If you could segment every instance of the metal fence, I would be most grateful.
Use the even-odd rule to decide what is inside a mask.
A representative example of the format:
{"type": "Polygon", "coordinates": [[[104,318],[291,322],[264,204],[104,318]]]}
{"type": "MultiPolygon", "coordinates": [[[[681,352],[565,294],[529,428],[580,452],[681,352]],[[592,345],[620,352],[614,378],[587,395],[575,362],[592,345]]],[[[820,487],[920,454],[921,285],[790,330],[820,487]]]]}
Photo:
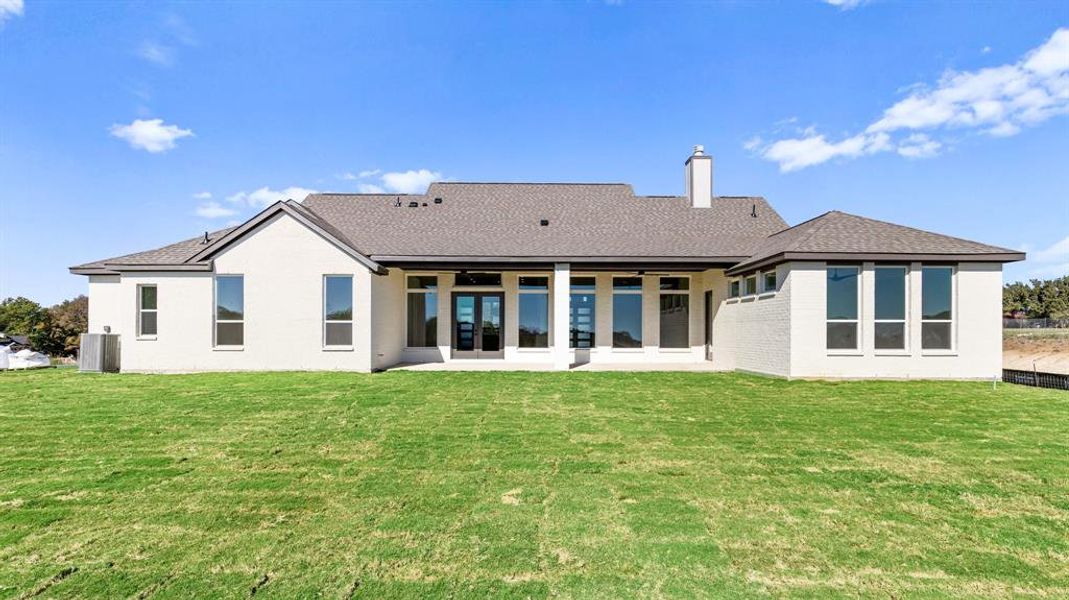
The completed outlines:
{"type": "Polygon", "coordinates": [[[1069,319],[1061,319],[1041,318],[1027,319],[1003,318],[1003,327],[1006,329],[1038,329],[1061,328],[1069,328],[1069,319]]]}
{"type": "Polygon", "coordinates": [[[1004,382],[1052,389],[1065,390],[1069,390],[1069,375],[1031,371],[1008,369],[1003,369],[1003,374],[1002,378],[1004,382]]]}

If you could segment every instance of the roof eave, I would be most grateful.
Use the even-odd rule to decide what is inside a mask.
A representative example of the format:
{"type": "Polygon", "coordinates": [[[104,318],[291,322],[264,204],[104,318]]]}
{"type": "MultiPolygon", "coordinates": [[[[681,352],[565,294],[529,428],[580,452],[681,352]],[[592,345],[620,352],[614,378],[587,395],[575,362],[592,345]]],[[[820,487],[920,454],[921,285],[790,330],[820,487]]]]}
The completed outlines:
{"type": "Polygon", "coordinates": [[[896,261],[945,262],[992,262],[1005,263],[1025,260],[1026,254],[1022,252],[1007,251],[1005,252],[979,253],[865,253],[843,252],[781,252],[756,261],[741,263],[727,270],[726,275],[733,276],[790,261],[875,261],[892,262],[896,261]]]}

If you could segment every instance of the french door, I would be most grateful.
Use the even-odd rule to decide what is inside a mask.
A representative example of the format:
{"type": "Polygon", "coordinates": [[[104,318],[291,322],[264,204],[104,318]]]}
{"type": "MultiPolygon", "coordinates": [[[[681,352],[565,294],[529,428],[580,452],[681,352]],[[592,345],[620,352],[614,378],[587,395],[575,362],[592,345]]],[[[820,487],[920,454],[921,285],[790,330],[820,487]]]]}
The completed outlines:
{"type": "Polygon", "coordinates": [[[503,358],[503,292],[454,292],[452,298],[453,325],[452,346],[454,358],[503,358]]]}

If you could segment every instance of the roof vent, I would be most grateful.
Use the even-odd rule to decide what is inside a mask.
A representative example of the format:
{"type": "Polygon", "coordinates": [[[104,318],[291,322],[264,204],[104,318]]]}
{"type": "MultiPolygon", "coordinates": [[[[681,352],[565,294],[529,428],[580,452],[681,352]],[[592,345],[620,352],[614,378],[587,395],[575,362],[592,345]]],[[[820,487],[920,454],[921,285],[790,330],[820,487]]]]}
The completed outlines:
{"type": "Polygon", "coordinates": [[[419,206],[419,202],[415,201],[410,201],[408,205],[408,207],[412,208],[417,207],[419,206]]]}
{"type": "Polygon", "coordinates": [[[201,244],[204,245],[208,244],[210,240],[209,239],[209,233],[205,230],[204,235],[201,244]]]}
{"type": "Polygon", "coordinates": [[[549,225],[549,220],[547,219],[541,219],[540,222],[540,226],[542,226],[544,227],[549,225]]]}
{"type": "Polygon", "coordinates": [[[752,206],[751,217],[756,218],[757,218],[756,206],[755,202],[752,206]]]}
{"type": "Polygon", "coordinates": [[[436,204],[442,204],[443,200],[441,197],[435,197],[433,201],[435,205],[436,204]]]}

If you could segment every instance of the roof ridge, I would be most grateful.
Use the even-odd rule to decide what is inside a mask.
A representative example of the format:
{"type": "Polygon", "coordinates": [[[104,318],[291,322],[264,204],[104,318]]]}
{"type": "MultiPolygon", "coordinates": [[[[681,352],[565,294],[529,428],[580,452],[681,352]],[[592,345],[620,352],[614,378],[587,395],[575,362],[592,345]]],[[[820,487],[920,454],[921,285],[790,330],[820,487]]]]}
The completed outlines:
{"type": "Polygon", "coordinates": [[[798,228],[809,223],[815,222],[819,219],[823,218],[830,214],[841,211],[834,210],[827,211],[816,216],[801,222],[795,225],[787,227],[769,235],[769,238],[798,228]]]}

